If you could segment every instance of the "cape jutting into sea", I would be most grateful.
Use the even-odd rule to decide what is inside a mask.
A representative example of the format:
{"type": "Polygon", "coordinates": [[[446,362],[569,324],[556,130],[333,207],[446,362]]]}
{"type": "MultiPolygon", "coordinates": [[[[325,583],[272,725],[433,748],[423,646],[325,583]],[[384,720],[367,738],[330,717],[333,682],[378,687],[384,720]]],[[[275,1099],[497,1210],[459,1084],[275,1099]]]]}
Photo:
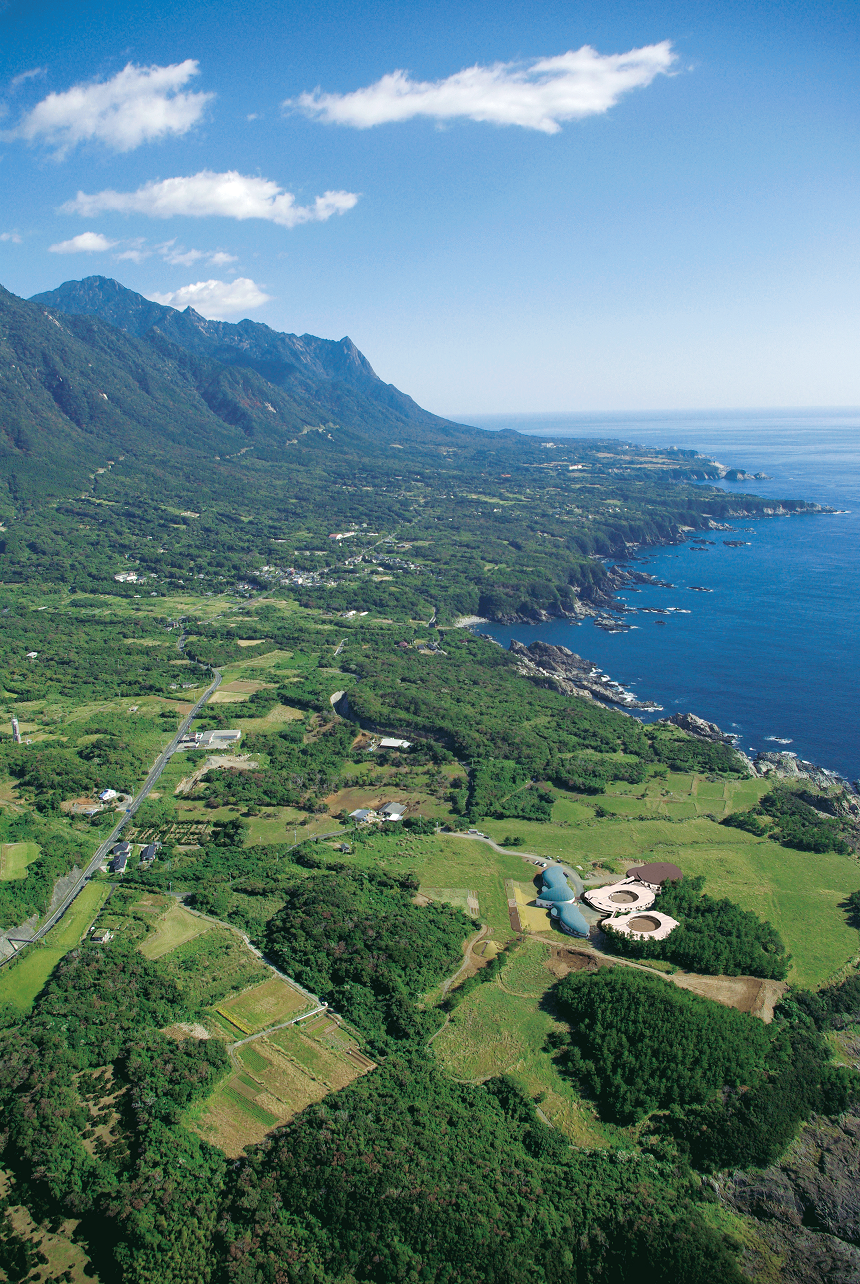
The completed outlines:
{"type": "Polygon", "coordinates": [[[729,466],[768,474],[770,480],[719,484],[731,494],[804,499],[840,510],[836,514],[733,521],[737,533],[699,532],[709,542],[696,551],[692,544],[638,550],[632,565],[676,586],[671,589],[648,587],[619,597],[631,607],[682,608],[663,615],[643,613],[626,616],[630,631],[607,634],[588,621],[578,626],[562,620],[540,625],[478,625],[506,647],[513,638],[527,644],[536,639],[565,646],[591,660],[640,699],[656,701],[665,710],[652,717],[690,711],[738,735],[743,750],[788,750],[855,781],[860,773],[860,700],[858,696],[858,640],[860,636],[860,410],[814,411],[655,412],[634,414],[469,417],[485,428],[509,428],[546,437],[612,438],[633,444],[695,448],[729,466]],[[725,541],[744,541],[741,547],[728,547],[725,541]]]}

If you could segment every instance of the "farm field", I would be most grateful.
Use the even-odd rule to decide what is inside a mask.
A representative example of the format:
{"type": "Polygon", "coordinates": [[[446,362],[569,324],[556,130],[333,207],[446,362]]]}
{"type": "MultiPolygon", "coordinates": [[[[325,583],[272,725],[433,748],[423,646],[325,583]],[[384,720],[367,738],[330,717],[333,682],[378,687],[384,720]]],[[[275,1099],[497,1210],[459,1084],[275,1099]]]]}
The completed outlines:
{"type": "Polygon", "coordinates": [[[210,930],[212,924],[192,914],[179,904],[173,903],[157,920],[151,933],[140,945],[140,952],[150,959],[158,959],[174,950],[179,946],[210,930]]]}
{"type": "Polygon", "coordinates": [[[286,981],[272,975],[266,980],[219,1005],[217,1012],[245,1034],[257,1033],[277,1023],[291,1019],[311,1006],[310,1002],[305,996],[286,981]]]}
{"type": "Polygon", "coordinates": [[[600,1122],[589,1104],[581,1100],[573,1088],[557,1071],[549,1053],[543,1049],[548,1035],[553,1029],[565,1029],[540,1007],[544,993],[556,980],[547,967],[551,951],[545,942],[525,940],[514,953],[499,978],[478,987],[455,1010],[449,1023],[430,1046],[443,1070],[458,1080],[477,1083],[495,1075],[510,1074],[533,1098],[544,1093],[539,1109],[578,1146],[604,1147],[612,1145],[613,1130],[600,1122]]]}
{"type": "Polygon", "coordinates": [[[28,865],[37,859],[40,853],[40,847],[34,842],[0,843],[0,881],[12,881],[26,877],[28,865]]]}
{"type": "Polygon", "coordinates": [[[220,1083],[202,1107],[197,1107],[187,1121],[204,1139],[217,1146],[230,1156],[238,1156],[246,1146],[261,1141],[270,1130],[286,1122],[306,1106],[343,1087],[373,1067],[344,1028],[326,1014],[319,1014],[298,1026],[291,1026],[237,1048],[232,1055],[234,1072],[220,1083]]]}
{"type": "Polygon", "coordinates": [[[44,940],[26,950],[23,957],[0,970],[0,1006],[7,1003],[22,1013],[28,1011],[58,963],[70,949],[77,945],[93,921],[107,896],[109,888],[105,883],[90,882],[83,889],[61,920],[48,934],[44,940]]]}

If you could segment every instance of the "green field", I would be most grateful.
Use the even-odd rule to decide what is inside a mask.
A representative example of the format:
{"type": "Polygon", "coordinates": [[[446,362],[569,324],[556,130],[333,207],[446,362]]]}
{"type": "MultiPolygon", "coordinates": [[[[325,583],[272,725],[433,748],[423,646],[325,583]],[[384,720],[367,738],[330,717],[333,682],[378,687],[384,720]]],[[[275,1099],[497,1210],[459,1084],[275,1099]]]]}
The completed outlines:
{"type": "Polygon", "coordinates": [[[7,1003],[22,1013],[29,1009],[57,964],[70,949],[77,945],[93,921],[109,891],[107,884],[91,881],[86,885],[58,924],[49,932],[44,941],[27,949],[22,958],[4,967],[0,973],[0,1006],[7,1003]]]}
{"type": "Polygon", "coordinates": [[[290,1019],[310,1006],[309,1001],[291,985],[277,977],[270,975],[267,979],[220,1005],[219,1015],[235,1020],[241,1029],[246,1030],[249,1034],[258,1032],[273,1024],[290,1019]]]}
{"type": "Polygon", "coordinates": [[[212,926],[208,921],[192,914],[179,904],[172,904],[162,916],[156,920],[153,931],[139,947],[142,954],[149,959],[158,959],[174,950],[179,946],[210,930],[212,926]]]}
{"type": "Polygon", "coordinates": [[[854,857],[797,852],[714,822],[708,814],[722,815],[751,806],[770,787],[764,780],[716,781],[671,773],[666,780],[653,779],[640,786],[616,785],[594,802],[610,815],[596,819],[592,804],[584,824],[578,815],[586,806],[563,795],[555,805],[553,822],[546,824],[507,820],[483,822],[482,829],[498,842],[511,834],[523,838],[522,851],[580,866],[586,871],[593,865],[621,875],[632,861],[671,861],[689,875],[704,875],[708,894],[730,899],[771,922],[779,932],[794,960],[789,979],[794,985],[818,986],[860,954],[860,934],[848,924],[842,901],[860,886],[860,868],[854,857]]]}
{"type": "Polygon", "coordinates": [[[481,985],[456,1008],[448,1025],[430,1046],[442,1068],[455,1079],[476,1082],[501,1074],[509,1074],[534,1098],[543,1094],[540,1107],[549,1120],[579,1146],[601,1147],[611,1145],[614,1131],[601,1123],[590,1105],[579,1097],[570,1083],[558,1073],[549,1053],[544,1050],[547,1035],[559,1026],[549,1014],[541,1009],[542,996],[555,980],[543,964],[548,952],[544,942],[526,941],[515,953],[497,981],[481,985]],[[526,995],[508,992],[505,985],[529,990],[526,995]]]}
{"type": "Polygon", "coordinates": [[[21,879],[26,877],[28,867],[40,855],[40,849],[37,843],[33,842],[17,842],[0,844],[0,881],[9,881],[21,879]]]}

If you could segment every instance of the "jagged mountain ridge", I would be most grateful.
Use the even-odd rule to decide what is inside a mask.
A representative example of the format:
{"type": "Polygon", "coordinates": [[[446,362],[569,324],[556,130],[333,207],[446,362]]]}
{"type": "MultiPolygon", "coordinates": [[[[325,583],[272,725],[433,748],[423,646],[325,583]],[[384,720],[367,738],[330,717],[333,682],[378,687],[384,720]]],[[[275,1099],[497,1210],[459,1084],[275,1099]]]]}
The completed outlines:
{"type": "Polygon", "coordinates": [[[277,386],[306,392],[321,381],[343,383],[372,401],[400,414],[407,422],[440,424],[444,421],[422,409],[411,397],[379,378],[363,354],[347,336],[337,342],[308,334],[298,335],[275,331],[269,326],[246,319],[236,323],[206,319],[189,307],[183,311],[153,302],[107,277],[91,276],[79,281],[67,281],[56,289],[35,295],[29,300],[67,314],[95,316],[117,328],[141,338],[154,329],[182,349],[230,365],[249,367],[277,386]]]}
{"type": "MultiPolygon", "coordinates": [[[[209,485],[238,456],[286,466],[288,476],[306,464],[313,470],[354,467],[370,459],[382,465],[391,444],[399,443],[421,456],[447,442],[471,446],[489,434],[439,419],[378,379],[350,341],[298,340],[247,322],[283,355],[273,359],[278,380],[269,380],[254,367],[263,363],[261,343],[254,339],[255,364],[217,361],[206,349],[231,347],[241,357],[245,333],[241,325],[227,327],[153,304],[113,282],[99,295],[115,306],[105,309],[122,327],[86,312],[66,312],[19,298],[0,287],[0,494],[5,512],[19,511],[33,501],[77,493],[94,470],[121,455],[170,482],[204,472],[209,485]],[[342,367],[352,371],[352,381],[337,376],[342,367]],[[294,356],[299,365],[283,356],[288,347],[294,356]],[[363,381],[374,397],[354,385],[363,381]]],[[[65,301],[85,304],[89,295],[71,292],[65,301]]]]}

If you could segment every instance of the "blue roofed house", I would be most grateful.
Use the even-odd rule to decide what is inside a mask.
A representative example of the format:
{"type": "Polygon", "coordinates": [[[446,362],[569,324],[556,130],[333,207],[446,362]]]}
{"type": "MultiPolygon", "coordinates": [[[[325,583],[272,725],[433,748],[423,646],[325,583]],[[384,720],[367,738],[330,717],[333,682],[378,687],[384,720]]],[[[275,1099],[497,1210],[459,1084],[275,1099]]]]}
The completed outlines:
{"type": "Polygon", "coordinates": [[[550,909],[550,917],[566,933],[584,938],[589,936],[589,926],[576,903],[576,894],[571,888],[561,866],[553,865],[541,871],[541,886],[536,898],[536,906],[550,909]]]}

